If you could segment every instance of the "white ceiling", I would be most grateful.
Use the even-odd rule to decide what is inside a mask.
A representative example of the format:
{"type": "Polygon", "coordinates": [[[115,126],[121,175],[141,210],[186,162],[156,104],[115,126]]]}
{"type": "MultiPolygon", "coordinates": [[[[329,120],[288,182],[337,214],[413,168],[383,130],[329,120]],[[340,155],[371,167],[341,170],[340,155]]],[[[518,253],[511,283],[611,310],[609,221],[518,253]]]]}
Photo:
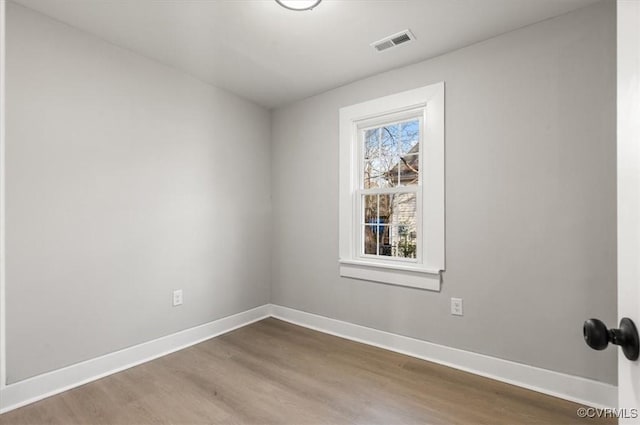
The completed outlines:
{"type": "Polygon", "coordinates": [[[274,107],[330,89],[364,77],[429,58],[514,29],[558,15],[597,1],[591,0],[325,0],[313,10],[299,13],[285,9],[272,0],[13,0],[18,3],[41,12],[114,43],[183,70],[204,81],[229,90],[267,107],[274,107]],[[368,44],[407,28],[411,29],[418,41],[379,53],[368,44]]]}

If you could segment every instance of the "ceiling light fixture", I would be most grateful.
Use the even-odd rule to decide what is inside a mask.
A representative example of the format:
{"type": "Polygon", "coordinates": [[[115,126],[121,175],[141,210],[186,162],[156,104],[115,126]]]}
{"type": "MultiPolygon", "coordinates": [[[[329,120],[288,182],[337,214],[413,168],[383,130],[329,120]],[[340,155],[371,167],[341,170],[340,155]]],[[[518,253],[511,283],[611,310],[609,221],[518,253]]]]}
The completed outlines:
{"type": "Polygon", "coordinates": [[[322,0],[274,0],[279,4],[284,7],[291,10],[299,11],[310,10],[317,6],[322,0]]]}

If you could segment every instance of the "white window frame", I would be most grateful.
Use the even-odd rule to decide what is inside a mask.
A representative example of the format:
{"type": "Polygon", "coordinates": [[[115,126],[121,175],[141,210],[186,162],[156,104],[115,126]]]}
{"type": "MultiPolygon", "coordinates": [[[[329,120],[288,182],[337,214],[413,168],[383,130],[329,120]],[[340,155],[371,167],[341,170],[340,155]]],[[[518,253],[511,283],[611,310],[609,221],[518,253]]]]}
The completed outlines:
{"type": "MultiPolygon", "coordinates": [[[[445,216],[444,97],[444,81],[431,85],[368,101],[340,109],[340,186],[339,209],[339,260],[341,276],[416,288],[439,291],[441,283],[441,272],[445,270],[445,216]],[[361,251],[362,239],[361,206],[363,174],[363,129],[421,116],[421,125],[419,184],[410,188],[417,193],[417,250],[416,259],[384,258],[377,256],[364,255],[361,251]]],[[[408,189],[389,188],[389,192],[408,189]]]]}

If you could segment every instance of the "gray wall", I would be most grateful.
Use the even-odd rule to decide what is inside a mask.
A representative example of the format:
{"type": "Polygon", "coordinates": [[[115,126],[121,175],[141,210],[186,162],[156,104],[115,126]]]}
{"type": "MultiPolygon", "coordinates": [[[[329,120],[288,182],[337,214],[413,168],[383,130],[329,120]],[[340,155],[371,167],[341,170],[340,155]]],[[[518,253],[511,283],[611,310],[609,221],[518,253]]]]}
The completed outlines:
{"type": "Polygon", "coordinates": [[[9,383],[165,335],[269,302],[270,267],[269,250],[270,229],[269,112],[236,96],[197,81],[178,72],[8,2],[7,67],[6,225],[7,271],[7,371],[9,383]],[[173,288],[184,289],[184,305],[175,309],[171,305],[173,288]]]}
{"type": "Polygon", "coordinates": [[[372,77],[296,103],[274,111],[272,126],[272,171],[275,245],[273,252],[272,303],[433,342],[610,383],[616,383],[616,349],[598,353],[585,347],[580,328],[587,317],[599,317],[612,325],[616,318],[615,67],[615,2],[607,1],[417,64],[372,77]],[[443,80],[446,84],[446,243],[447,265],[441,293],[341,278],[338,274],[338,108],[348,105],[443,80]],[[464,298],[465,317],[453,317],[448,313],[451,296],[464,298]]]}

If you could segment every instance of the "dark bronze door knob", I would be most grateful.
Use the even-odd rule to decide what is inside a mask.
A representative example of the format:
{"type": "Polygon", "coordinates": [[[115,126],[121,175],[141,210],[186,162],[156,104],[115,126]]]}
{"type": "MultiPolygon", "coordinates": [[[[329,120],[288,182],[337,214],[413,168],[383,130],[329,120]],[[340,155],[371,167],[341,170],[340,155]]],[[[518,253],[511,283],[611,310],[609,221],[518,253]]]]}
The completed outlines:
{"type": "Polygon", "coordinates": [[[618,329],[608,329],[606,325],[598,319],[593,318],[584,322],[583,329],[583,334],[587,345],[596,350],[603,350],[611,343],[621,347],[625,356],[630,360],[634,361],[639,358],[640,350],[640,339],[635,325],[631,319],[627,318],[622,318],[618,329]]]}

